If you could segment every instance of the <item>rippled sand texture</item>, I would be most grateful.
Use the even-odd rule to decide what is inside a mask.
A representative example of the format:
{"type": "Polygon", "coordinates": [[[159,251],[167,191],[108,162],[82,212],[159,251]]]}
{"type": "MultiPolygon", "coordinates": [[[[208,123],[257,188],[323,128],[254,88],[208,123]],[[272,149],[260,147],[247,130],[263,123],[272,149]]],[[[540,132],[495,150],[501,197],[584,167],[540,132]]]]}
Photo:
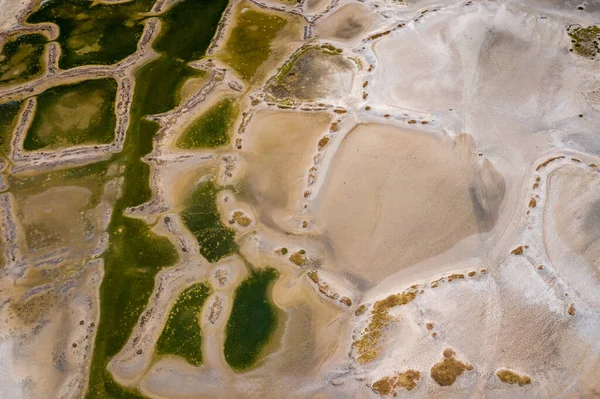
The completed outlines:
{"type": "Polygon", "coordinates": [[[0,68],[19,75],[0,83],[0,364],[1,396],[13,398],[320,398],[592,398],[600,395],[600,137],[599,4],[550,1],[270,0],[193,1],[103,0],[91,4],[44,2],[75,21],[75,31],[48,19],[37,3],[0,1],[0,68]],[[98,16],[123,23],[123,46],[102,39],[116,34],[98,16]],[[111,85],[86,97],[80,93],[94,81],[111,85]],[[25,52],[32,71],[21,71],[25,52]]]}

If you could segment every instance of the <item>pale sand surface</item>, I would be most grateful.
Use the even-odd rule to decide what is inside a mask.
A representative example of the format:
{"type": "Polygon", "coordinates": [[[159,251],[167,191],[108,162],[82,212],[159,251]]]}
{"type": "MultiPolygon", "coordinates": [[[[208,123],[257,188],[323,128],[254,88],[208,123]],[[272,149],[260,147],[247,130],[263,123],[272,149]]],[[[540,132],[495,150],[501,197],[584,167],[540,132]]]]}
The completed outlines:
{"type": "Polygon", "coordinates": [[[340,7],[334,12],[318,20],[315,29],[315,35],[324,39],[331,39],[344,42],[353,42],[365,32],[377,18],[376,14],[371,11],[364,5],[359,3],[350,3],[340,7]]]}
{"type": "Polygon", "coordinates": [[[447,250],[463,238],[478,232],[487,232],[494,226],[504,193],[504,181],[489,162],[481,162],[473,152],[471,139],[463,135],[455,141],[381,125],[359,125],[345,137],[336,154],[318,200],[313,202],[315,222],[332,245],[337,266],[373,283],[397,271],[447,250]]]}
{"type": "Polygon", "coordinates": [[[37,3],[39,1],[13,0],[0,0],[0,10],[2,10],[2,18],[0,18],[0,32],[18,26],[19,20],[23,12],[33,3],[37,3]]]}
{"type": "Polygon", "coordinates": [[[331,118],[327,113],[300,113],[288,111],[265,110],[257,113],[253,118],[245,134],[246,144],[243,151],[247,166],[245,181],[245,189],[251,197],[250,202],[257,208],[259,215],[265,223],[273,223],[285,229],[291,228],[293,215],[301,210],[299,204],[303,194],[303,181],[317,151],[317,145],[321,135],[327,131],[331,118]]]}
{"type": "Polygon", "coordinates": [[[561,278],[581,292],[585,294],[590,306],[598,306],[600,302],[600,294],[596,291],[600,275],[600,226],[598,222],[600,197],[600,175],[595,171],[573,165],[561,168],[551,174],[547,189],[549,206],[545,209],[544,220],[544,244],[553,265],[561,274],[561,278]]]}

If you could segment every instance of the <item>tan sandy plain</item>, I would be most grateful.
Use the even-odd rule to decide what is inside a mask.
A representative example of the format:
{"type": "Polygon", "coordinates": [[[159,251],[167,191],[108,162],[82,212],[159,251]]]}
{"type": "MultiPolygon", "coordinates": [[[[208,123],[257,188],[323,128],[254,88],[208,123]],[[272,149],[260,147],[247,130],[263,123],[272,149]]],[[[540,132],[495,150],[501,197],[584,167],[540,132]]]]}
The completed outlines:
{"type": "Polygon", "coordinates": [[[446,251],[463,238],[476,233],[490,231],[497,219],[498,209],[504,194],[504,182],[491,164],[475,154],[471,137],[463,135],[454,140],[391,126],[370,124],[357,126],[345,137],[338,150],[318,200],[313,203],[315,220],[331,243],[336,261],[336,268],[348,271],[374,283],[401,269],[446,251]]]}

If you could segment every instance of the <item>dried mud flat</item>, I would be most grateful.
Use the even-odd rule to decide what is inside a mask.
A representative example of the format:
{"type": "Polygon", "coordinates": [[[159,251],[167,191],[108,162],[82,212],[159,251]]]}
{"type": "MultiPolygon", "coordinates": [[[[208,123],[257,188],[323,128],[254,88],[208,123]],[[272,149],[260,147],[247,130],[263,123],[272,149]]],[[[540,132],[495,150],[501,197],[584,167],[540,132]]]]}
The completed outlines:
{"type": "MultiPolygon", "coordinates": [[[[0,262],[0,380],[6,397],[290,398],[465,397],[516,398],[553,397],[595,397],[600,395],[600,167],[600,67],[597,56],[600,10],[596,5],[540,1],[464,1],[230,0],[215,15],[201,50],[187,51],[187,32],[171,25],[179,9],[193,0],[157,2],[131,20],[140,27],[137,47],[111,65],[87,64],[61,70],[60,30],[54,23],[31,24],[25,21],[40,3],[0,1],[0,51],[12,37],[37,32],[48,39],[43,55],[44,72],[26,81],[0,87],[0,117],[10,114],[11,122],[0,121],[0,262]],[[23,146],[39,107],[38,96],[52,88],[105,77],[116,80],[114,141],[27,151],[23,146]],[[181,79],[164,88],[148,66],[162,66],[181,79]],[[183,307],[192,287],[203,287],[202,302],[183,307]],[[225,115],[213,110],[225,98],[237,104],[225,115]],[[185,132],[204,145],[179,146],[185,132]],[[182,342],[164,349],[167,335],[182,342]],[[221,132],[214,146],[210,134],[221,132]]],[[[110,8],[128,1],[97,1],[110,8]]],[[[83,109],[100,107],[93,98],[83,109]]]]}

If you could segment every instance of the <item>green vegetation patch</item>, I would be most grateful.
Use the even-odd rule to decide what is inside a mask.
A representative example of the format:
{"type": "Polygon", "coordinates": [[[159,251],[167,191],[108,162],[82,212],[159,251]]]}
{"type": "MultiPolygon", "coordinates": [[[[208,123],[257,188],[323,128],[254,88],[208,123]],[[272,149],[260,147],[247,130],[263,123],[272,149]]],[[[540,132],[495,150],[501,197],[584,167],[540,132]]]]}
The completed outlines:
{"type": "Polygon", "coordinates": [[[143,13],[150,11],[155,0],[135,0],[118,4],[99,4],[91,0],[47,0],[39,8],[28,17],[27,22],[32,23],[40,23],[51,22],[57,24],[60,29],[60,34],[57,40],[61,47],[62,54],[59,60],[59,68],[66,69],[82,65],[95,64],[106,65],[113,64],[127,57],[135,52],[144,28],[142,21],[146,17],[143,13]]]}
{"type": "Polygon", "coordinates": [[[171,310],[165,326],[156,346],[156,354],[161,355],[173,354],[181,357],[191,364],[196,366],[200,365],[202,361],[201,338],[201,332],[198,317],[204,303],[210,293],[210,289],[206,284],[198,283],[186,289],[179,297],[173,306],[171,310]]]}
{"type": "Polygon", "coordinates": [[[18,120],[18,116],[22,103],[15,101],[0,104],[0,154],[4,157],[8,157],[10,150],[10,144],[12,140],[12,135],[18,120]]]}
{"type": "Polygon", "coordinates": [[[269,288],[279,275],[275,269],[271,268],[253,271],[251,275],[245,280],[240,285],[236,290],[231,314],[226,327],[226,338],[224,346],[225,359],[234,370],[244,370],[255,364],[264,348],[275,331],[277,324],[277,309],[271,302],[269,296],[269,288]]]}
{"type": "Polygon", "coordinates": [[[5,43],[0,54],[0,85],[24,82],[40,75],[43,70],[43,56],[45,45],[47,41],[46,37],[40,34],[27,34],[13,38],[5,43]]]}
{"type": "Polygon", "coordinates": [[[219,102],[204,113],[187,128],[177,142],[178,147],[186,149],[203,148],[213,148],[225,145],[230,142],[230,131],[233,126],[238,112],[238,108],[234,99],[228,98],[219,102]]]}
{"type": "Polygon", "coordinates": [[[239,73],[241,77],[247,80],[252,78],[258,69],[268,58],[271,53],[271,42],[288,22],[283,18],[275,15],[264,13],[250,9],[245,8],[243,12],[238,13],[236,24],[226,44],[223,59],[227,62],[239,73]]]}
{"type": "Polygon", "coordinates": [[[212,263],[232,254],[239,249],[235,241],[235,231],[224,226],[221,221],[216,204],[217,187],[211,182],[202,182],[197,187],[188,201],[186,209],[181,214],[185,224],[197,240],[200,246],[200,254],[212,263]]]}
{"type": "Polygon", "coordinates": [[[186,65],[192,58],[204,54],[214,33],[222,12],[227,5],[227,0],[184,0],[177,2],[177,7],[189,7],[190,11],[199,3],[209,4],[211,12],[194,16],[196,20],[194,40],[186,40],[187,31],[171,28],[177,21],[167,18],[168,12],[162,16],[164,22],[156,49],[161,52],[161,56],[140,68],[135,75],[136,84],[130,116],[130,123],[122,152],[114,156],[119,165],[125,165],[123,193],[114,210],[109,232],[110,249],[104,254],[105,274],[100,291],[100,320],[94,348],[89,387],[86,397],[90,399],[119,398],[142,398],[137,391],[122,387],[114,381],[106,368],[110,358],[121,350],[137,321],[144,322],[140,317],[153,289],[156,273],[177,261],[177,252],[167,238],[152,233],[151,227],[140,220],[125,217],[123,213],[127,207],[137,206],[151,199],[152,193],[149,180],[150,168],[140,159],[152,151],[154,138],[160,128],[155,122],[144,120],[144,116],[165,112],[177,106],[180,100],[179,92],[186,80],[197,75],[198,71],[186,65]],[[186,43],[185,50],[190,58],[185,56],[181,41],[186,43]]]}
{"type": "Polygon", "coordinates": [[[579,55],[588,58],[594,58],[600,50],[600,29],[597,25],[592,25],[585,28],[580,26],[572,25],[567,28],[567,32],[571,38],[572,48],[569,50],[579,55]]]}
{"type": "Polygon", "coordinates": [[[115,80],[111,78],[106,79],[90,80],[70,85],[64,85],[51,88],[40,94],[37,99],[37,107],[33,121],[28,131],[23,145],[25,150],[31,151],[46,148],[55,148],[83,144],[105,144],[113,141],[116,122],[115,103],[117,84],[115,80]]]}
{"type": "Polygon", "coordinates": [[[167,238],[158,236],[150,230],[150,226],[140,220],[128,218],[120,214],[113,219],[109,228],[110,246],[105,256],[105,275],[100,289],[101,311],[101,319],[96,338],[95,349],[95,360],[92,365],[88,398],[98,398],[133,397],[129,391],[125,390],[113,381],[106,368],[109,359],[120,351],[147,304],[155,283],[155,276],[160,270],[176,261],[178,256],[174,248],[167,238]]]}

